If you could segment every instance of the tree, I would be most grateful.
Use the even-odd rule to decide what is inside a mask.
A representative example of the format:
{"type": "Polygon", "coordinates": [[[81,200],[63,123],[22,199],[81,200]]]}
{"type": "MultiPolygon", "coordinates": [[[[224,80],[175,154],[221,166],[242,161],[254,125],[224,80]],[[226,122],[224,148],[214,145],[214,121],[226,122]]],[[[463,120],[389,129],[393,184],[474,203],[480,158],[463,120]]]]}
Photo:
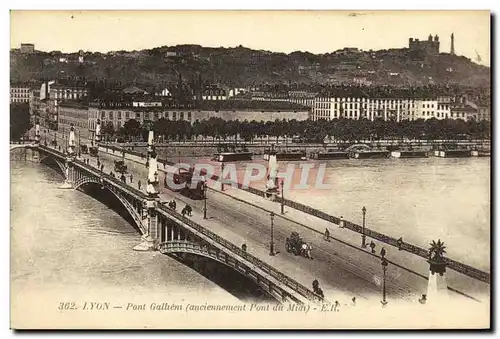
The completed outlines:
{"type": "Polygon", "coordinates": [[[10,141],[19,141],[20,139],[32,126],[30,119],[29,106],[26,102],[21,104],[10,104],[10,141]]]}
{"type": "Polygon", "coordinates": [[[136,120],[135,119],[131,119],[131,120],[126,121],[124,125],[121,129],[121,130],[124,135],[125,136],[130,137],[134,137],[134,138],[140,135],[141,129],[140,123],[136,120]]]}
{"type": "Polygon", "coordinates": [[[115,130],[112,122],[111,121],[107,121],[103,126],[101,130],[102,135],[108,140],[115,134],[115,130]]]}

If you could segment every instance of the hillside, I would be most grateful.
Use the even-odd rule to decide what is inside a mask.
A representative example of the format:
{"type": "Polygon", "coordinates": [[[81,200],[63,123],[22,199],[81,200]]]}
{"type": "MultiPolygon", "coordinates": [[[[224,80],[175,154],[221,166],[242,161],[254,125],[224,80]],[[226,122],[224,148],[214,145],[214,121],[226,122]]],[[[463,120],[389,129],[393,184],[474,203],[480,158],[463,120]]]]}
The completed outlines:
{"type": "Polygon", "coordinates": [[[249,49],[244,47],[228,48],[209,48],[196,45],[180,45],[172,47],[163,47],[139,51],[118,51],[105,54],[85,52],[83,65],[77,63],[78,54],[63,54],[59,52],[37,52],[32,55],[23,55],[15,50],[11,50],[10,69],[11,82],[50,79],[66,75],[80,75],[90,80],[105,78],[109,81],[127,83],[152,84],[177,82],[180,74],[185,81],[198,81],[201,75],[202,82],[219,83],[225,86],[248,86],[265,83],[309,83],[332,84],[355,82],[362,84],[418,85],[451,83],[472,86],[490,86],[490,68],[476,64],[464,57],[445,54],[426,56],[412,54],[406,49],[399,49],[364,52],[332,53],[317,55],[306,52],[295,52],[288,54],[249,49]]]}

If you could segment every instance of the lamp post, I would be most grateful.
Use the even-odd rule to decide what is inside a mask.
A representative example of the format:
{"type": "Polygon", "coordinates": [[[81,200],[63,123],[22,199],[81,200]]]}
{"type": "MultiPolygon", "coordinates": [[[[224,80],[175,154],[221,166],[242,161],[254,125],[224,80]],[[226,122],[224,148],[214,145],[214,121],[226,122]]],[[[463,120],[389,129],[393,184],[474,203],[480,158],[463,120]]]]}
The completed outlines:
{"type": "Polygon", "coordinates": [[[281,213],[283,216],[284,212],[284,178],[280,181],[281,187],[281,213]]]}
{"type": "Polygon", "coordinates": [[[386,274],[388,263],[385,257],[385,249],[382,248],[381,253],[381,263],[383,272],[383,276],[382,295],[382,299],[381,303],[383,307],[387,304],[386,297],[386,274]]]}
{"type": "Polygon", "coordinates": [[[220,175],[221,183],[221,191],[224,191],[224,181],[223,177],[224,167],[224,162],[221,162],[221,171],[220,175]]]}
{"type": "Polygon", "coordinates": [[[363,215],[362,232],[362,242],[361,246],[362,248],[366,248],[366,238],[365,231],[366,213],[366,208],[367,207],[363,206],[362,211],[363,215]]]}
{"type": "Polygon", "coordinates": [[[274,218],[275,214],[272,212],[270,213],[271,221],[271,236],[270,247],[270,251],[269,255],[272,256],[276,255],[275,254],[274,249],[274,218]]]}
{"type": "Polygon", "coordinates": [[[204,211],[203,219],[207,219],[207,182],[205,181],[203,182],[204,200],[204,206],[203,213],[204,211]]]}

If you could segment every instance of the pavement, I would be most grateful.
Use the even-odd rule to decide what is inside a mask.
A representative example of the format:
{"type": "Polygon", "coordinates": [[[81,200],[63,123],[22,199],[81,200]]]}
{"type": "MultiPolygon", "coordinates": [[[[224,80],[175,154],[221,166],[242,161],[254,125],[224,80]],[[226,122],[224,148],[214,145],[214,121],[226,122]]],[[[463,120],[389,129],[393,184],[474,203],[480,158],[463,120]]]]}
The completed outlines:
{"type": "MultiPolygon", "coordinates": [[[[207,220],[203,219],[203,201],[193,200],[161,187],[160,194],[162,201],[176,199],[178,207],[182,208],[182,203],[189,203],[193,208],[193,220],[238,246],[245,243],[250,253],[306,286],[311,286],[313,280],[318,279],[327,299],[331,301],[338,300],[344,305],[349,304],[352,297],[356,297],[358,301],[364,300],[372,302],[380,300],[382,276],[382,271],[379,258],[360,248],[360,236],[346,229],[342,229],[325,221],[286,207],[285,216],[280,216],[280,205],[242,190],[228,188],[223,193],[210,189],[207,195],[207,220]],[[313,260],[286,253],[284,248],[285,240],[293,230],[298,233],[313,246],[313,260]],[[274,211],[274,233],[275,251],[280,252],[275,256],[269,256],[270,228],[270,211],[274,211]],[[322,234],[327,226],[333,239],[329,242],[325,241],[322,234]]],[[[415,303],[422,293],[426,293],[428,268],[427,263],[413,255],[387,248],[387,258],[398,264],[411,264],[412,269],[416,269],[422,276],[395,265],[390,265],[387,272],[387,297],[388,301],[404,299],[415,303]]],[[[129,172],[133,174],[133,185],[137,188],[137,179],[146,182],[147,170],[143,163],[126,160],[129,172]]],[[[121,157],[117,151],[114,155],[101,153],[100,158],[105,164],[105,172],[109,173],[113,165],[113,161],[121,157]]],[[[160,172],[160,184],[164,175],[160,172]]],[[[454,282],[453,273],[448,273],[454,282]]],[[[377,253],[380,247],[377,243],[377,253]]],[[[140,188],[145,191],[144,185],[140,188]]],[[[208,186],[214,186],[213,182],[208,186]]]]}

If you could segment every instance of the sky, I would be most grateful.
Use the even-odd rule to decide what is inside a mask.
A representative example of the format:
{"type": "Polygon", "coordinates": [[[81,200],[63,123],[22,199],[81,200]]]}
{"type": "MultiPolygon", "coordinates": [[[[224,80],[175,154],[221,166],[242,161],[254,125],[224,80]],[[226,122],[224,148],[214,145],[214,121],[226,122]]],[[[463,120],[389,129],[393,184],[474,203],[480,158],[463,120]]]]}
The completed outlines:
{"type": "Polygon", "coordinates": [[[136,50],[181,44],[197,44],[208,47],[234,47],[240,45],[250,48],[289,53],[298,50],[317,54],[330,52],[345,47],[357,47],[364,50],[407,47],[410,36],[425,41],[429,34],[440,36],[440,52],[450,52],[450,34],[455,33],[455,53],[476,60],[476,51],[481,57],[481,64],[490,66],[490,13],[486,11],[299,11],[101,11],[14,11],[10,12],[11,23],[10,48],[18,48],[21,43],[34,43],[37,50],[50,51],[75,52],[79,50],[105,52],[119,50],[136,50]]]}

